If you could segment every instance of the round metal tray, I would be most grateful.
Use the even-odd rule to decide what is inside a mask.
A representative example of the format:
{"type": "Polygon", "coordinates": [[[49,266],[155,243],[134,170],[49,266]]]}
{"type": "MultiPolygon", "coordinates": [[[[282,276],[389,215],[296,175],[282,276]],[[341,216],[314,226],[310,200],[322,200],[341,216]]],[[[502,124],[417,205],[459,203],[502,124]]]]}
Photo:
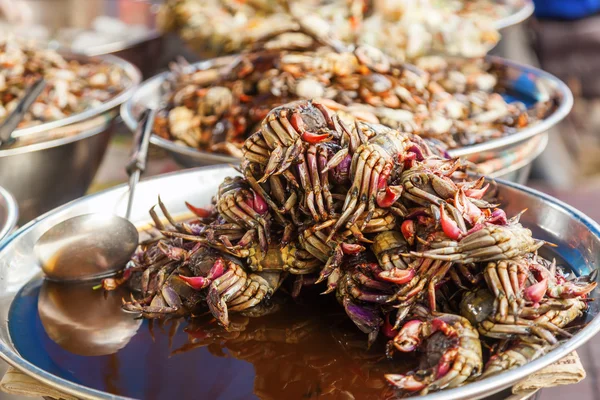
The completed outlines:
{"type": "MultiPolygon", "coordinates": [[[[505,68],[507,81],[502,84],[510,90],[513,97],[531,99],[538,101],[543,101],[549,98],[557,98],[558,106],[553,113],[545,119],[514,134],[475,145],[449,150],[449,154],[453,157],[462,157],[474,154],[488,153],[493,154],[520,144],[533,137],[547,131],[563,119],[571,110],[573,103],[573,96],[567,85],[554,76],[539,69],[494,56],[488,56],[487,59],[492,63],[505,68]]],[[[127,102],[121,106],[121,115],[125,123],[132,131],[136,129],[138,116],[147,107],[157,107],[164,94],[163,82],[170,72],[164,72],[144,82],[127,102]]],[[[239,163],[238,159],[230,156],[202,151],[189,147],[177,144],[153,134],[151,139],[152,143],[164,149],[178,162],[184,166],[190,167],[222,163],[239,163]]],[[[192,68],[203,70],[228,64],[234,58],[230,56],[195,63],[192,68]]]]}
{"type": "Polygon", "coordinates": [[[4,188],[0,187],[0,242],[11,232],[16,225],[18,217],[18,207],[16,201],[12,195],[7,191],[4,188]]]}
{"type": "Polygon", "coordinates": [[[499,2],[506,4],[511,7],[512,11],[510,14],[496,21],[495,25],[496,29],[501,30],[518,24],[525,21],[533,14],[534,10],[534,4],[532,0],[502,0],[499,2]]]}
{"type": "MultiPolygon", "coordinates": [[[[27,282],[40,276],[41,272],[32,248],[39,237],[52,226],[70,217],[93,212],[125,214],[127,187],[121,186],[101,193],[82,198],[46,214],[22,228],[0,245],[0,357],[16,368],[45,384],[82,399],[120,399],[120,397],[77,384],[53,375],[22,358],[13,345],[8,328],[8,313],[10,304],[17,293],[27,282]]],[[[551,197],[531,189],[511,183],[498,181],[499,199],[508,215],[514,215],[528,207],[520,222],[532,229],[535,237],[555,243],[559,247],[543,250],[561,259],[577,274],[589,273],[600,264],[600,226],[577,210],[551,197]]],[[[199,206],[210,204],[211,198],[224,178],[237,173],[232,168],[221,166],[182,171],[157,177],[141,182],[137,188],[132,220],[139,228],[147,228],[149,222],[148,209],[155,204],[158,194],[174,215],[190,215],[183,201],[189,201],[199,206]]],[[[600,298],[595,292],[590,298],[590,308],[586,315],[587,326],[552,351],[536,360],[523,366],[481,381],[468,384],[462,387],[427,395],[428,400],[474,399],[486,397],[507,388],[527,376],[562,358],[588,341],[600,330],[600,320],[597,316],[600,306],[600,298]]]]}

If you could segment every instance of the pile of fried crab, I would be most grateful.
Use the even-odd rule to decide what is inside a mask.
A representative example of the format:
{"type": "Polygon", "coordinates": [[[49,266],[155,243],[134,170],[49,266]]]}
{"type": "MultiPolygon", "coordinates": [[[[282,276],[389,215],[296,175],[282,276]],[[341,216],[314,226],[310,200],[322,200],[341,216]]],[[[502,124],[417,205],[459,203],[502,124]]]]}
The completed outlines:
{"type": "Polygon", "coordinates": [[[532,232],[520,224],[518,215],[509,218],[493,199],[494,184],[468,176],[460,159],[449,159],[425,138],[365,121],[346,124],[340,116],[316,100],[300,100],[271,109],[257,131],[244,142],[240,175],[224,179],[210,208],[188,207],[198,218],[185,222],[176,222],[160,199],[158,204],[168,223],[163,223],[154,207],[150,212],[160,236],[142,244],[120,276],[103,281],[106,290],[126,283],[133,291],[123,308],[150,318],[188,317],[210,312],[224,330],[231,329],[231,313],[256,317],[268,312],[271,299],[276,292],[301,299],[304,287],[321,288],[324,295],[333,295],[369,343],[388,338],[386,356],[392,359],[399,353],[419,352],[420,366],[407,374],[385,374],[385,379],[402,393],[428,392],[457,387],[522,365],[542,355],[572,334],[573,325],[587,308],[587,296],[596,286],[595,273],[576,278],[537,253],[546,242],[532,238],[532,232]]]}

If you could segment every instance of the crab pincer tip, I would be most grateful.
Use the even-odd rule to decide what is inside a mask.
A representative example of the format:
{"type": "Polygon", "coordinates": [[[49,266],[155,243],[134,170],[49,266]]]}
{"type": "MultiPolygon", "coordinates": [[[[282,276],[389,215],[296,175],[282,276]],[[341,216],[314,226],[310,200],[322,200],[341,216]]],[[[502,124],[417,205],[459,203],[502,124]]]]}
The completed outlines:
{"type": "Polygon", "coordinates": [[[459,240],[463,233],[460,229],[455,221],[445,213],[444,204],[440,204],[440,220],[443,232],[447,236],[451,239],[455,240],[459,240]]]}
{"type": "Polygon", "coordinates": [[[307,142],[311,144],[317,144],[331,139],[331,135],[329,133],[319,134],[308,131],[304,131],[301,136],[303,141],[307,142]]]}
{"type": "Polygon", "coordinates": [[[206,287],[210,284],[210,280],[204,277],[190,277],[182,275],[179,275],[179,279],[180,277],[187,285],[196,290],[200,290],[206,287]]]}
{"type": "Polygon", "coordinates": [[[528,287],[524,291],[524,295],[525,299],[534,303],[539,303],[543,298],[547,290],[548,286],[548,279],[546,278],[539,281],[539,282],[528,287]]]}

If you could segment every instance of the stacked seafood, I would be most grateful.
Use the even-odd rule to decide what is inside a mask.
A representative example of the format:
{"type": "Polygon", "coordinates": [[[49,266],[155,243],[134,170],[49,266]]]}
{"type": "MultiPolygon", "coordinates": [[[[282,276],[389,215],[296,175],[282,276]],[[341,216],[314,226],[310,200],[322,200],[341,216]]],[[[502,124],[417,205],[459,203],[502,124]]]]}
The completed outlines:
{"type": "Polygon", "coordinates": [[[172,0],[162,6],[159,21],[163,31],[176,31],[194,49],[205,54],[220,55],[234,53],[246,48],[262,38],[269,37],[278,31],[297,31],[299,21],[288,13],[293,8],[293,15],[298,15],[315,26],[318,31],[331,30],[341,39],[346,42],[375,45],[383,49],[398,60],[413,60],[418,57],[442,50],[446,54],[470,57],[482,57],[499,41],[499,34],[493,27],[493,18],[510,12],[510,6],[486,1],[484,7],[473,7],[470,0],[450,3],[431,1],[377,1],[370,5],[362,0],[340,1],[323,1],[315,0],[300,2],[255,1],[239,2],[224,0],[172,0]]]}
{"type": "Polygon", "coordinates": [[[317,99],[344,116],[347,123],[353,118],[384,125],[429,138],[451,149],[483,142],[508,135],[538,122],[554,111],[555,99],[539,102],[531,110],[519,101],[507,102],[502,96],[505,71],[482,60],[447,59],[437,56],[421,57],[415,66],[394,62],[371,46],[359,46],[353,51],[347,50],[335,51],[328,45],[311,52],[268,50],[240,55],[224,67],[201,70],[193,70],[179,66],[167,83],[165,105],[156,121],[154,131],[163,138],[205,151],[225,153],[241,159],[242,155],[241,147],[250,134],[254,132],[270,109],[290,101],[302,99],[317,99]]]}
{"type": "Polygon", "coordinates": [[[11,38],[3,38],[0,42],[0,104],[0,122],[15,108],[29,86],[43,76],[47,82],[46,87],[27,113],[19,126],[20,128],[56,120],[96,107],[121,93],[130,82],[124,70],[116,65],[101,63],[82,63],[76,60],[68,60],[54,50],[39,48],[24,42],[17,41],[11,38]]]}
{"type": "Polygon", "coordinates": [[[241,175],[224,179],[210,209],[187,205],[197,219],[178,223],[159,199],[159,205],[170,226],[166,226],[153,208],[150,213],[161,236],[141,246],[121,276],[103,281],[106,289],[127,283],[134,293],[124,308],[150,318],[193,316],[209,311],[225,330],[233,330],[230,314],[237,313],[252,317],[271,312],[275,292],[298,298],[309,285],[333,295],[370,344],[388,337],[387,357],[393,359],[395,353],[425,352],[418,369],[406,374],[386,373],[385,378],[394,387],[406,393],[421,393],[455,387],[525,364],[547,352],[561,340],[570,336],[569,326],[587,310],[587,294],[595,288],[594,276],[573,277],[537,253],[546,242],[534,239],[530,230],[519,224],[519,215],[509,218],[493,199],[484,179],[469,179],[460,160],[446,159],[433,142],[413,134],[358,120],[349,125],[321,102],[303,100],[269,110],[257,131],[244,142],[241,175]]]}

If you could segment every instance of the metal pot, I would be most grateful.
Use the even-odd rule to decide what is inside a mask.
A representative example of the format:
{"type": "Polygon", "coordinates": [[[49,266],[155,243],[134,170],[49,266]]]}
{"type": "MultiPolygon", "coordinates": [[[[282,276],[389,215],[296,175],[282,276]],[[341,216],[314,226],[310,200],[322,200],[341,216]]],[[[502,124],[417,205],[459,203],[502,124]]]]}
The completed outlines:
{"type": "MultiPolygon", "coordinates": [[[[113,394],[102,392],[56,376],[24,359],[15,349],[8,328],[8,313],[13,297],[32,279],[37,279],[42,272],[32,249],[35,242],[50,227],[70,217],[95,212],[124,214],[127,201],[127,187],[121,186],[70,203],[41,217],[21,229],[0,245],[0,357],[13,366],[43,383],[80,399],[124,399],[113,394]]],[[[578,274],[589,274],[600,262],[600,226],[577,210],[551,197],[531,189],[512,183],[499,181],[499,198],[508,215],[515,215],[525,208],[529,211],[522,215],[521,222],[533,231],[535,237],[557,244],[557,248],[543,248],[548,257],[556,257],[578,274]]],[[[190,214],[183,202],[187,200],[198,206],[210,204],[211,199],[224,177],[237,174],[231,167],[212,167],[179,172],[157,177],[141,182],[137,188],[132,220],[142,230],[151,222],[148,211],[159,195],[174,216],[183,217],[190,214]]],[[[578,348],[600,331],[600,319],[598,315],[600,297],[594,294],[590,296],[590,308],[581,322],[588,324],[547,354],[528,364],[481,381],[470,383],[462,387],[430,394],[424,398],[429,400],[474,399],[490,396],[513,385],[527,376],[559,360],[578,348]]]]}
{"type": "MultiPolygon", "coordinates": [[[[20,140],[36,138],[36,143],[0,151],[0,184],[12,193],[19,203],[20,215],[20,223],[26,222],[49,210],[85,194],[101,162],[108,144],[118,114],[117,108],[131,96],[135,87],[142,80],[139,70],[131,64],[114,56],[97,57],[105,62],[117,64],[125,70],[131,81],[128,87],[120,94],[98,107],[55,121],[17,130],[13,135],[20,140]]],[[[72,55],[72,57],[81,60],[93,60],[93,58],[72,55]]]]}
{"type": "Polygon", "coordinates": [[[16,225],[18,217],[18,207],[16,202],[13,196],[7,191],[0,186],[0,242],[11,232],[16,225]]]}
{"type": "MultiPolygon", "coordinates": [[[[475,155],[479,157],[494,158],[498,157],[501,152],[514,148],[535,137],[546,132],[564,118],[571,110],[573,103],[573,97],[571,92],[565,84],[557,78],[539,69],[494,56],[488,56],[486,60],[505,69],[506,80],[502,83],[516,99],[528,99],[540,102],[552,98],[556,99],[557,106],[553,113],[546,118],[511,135],[481,143],[449,150],[450,157],[467,157],[475,155]]],[[[134,132],[139,114],[150,105],[157,106],[164,95],[163,83],[170,72],[164,72],[142,83],[128,102],[121,107],[121,115],[126,125],[134,132]]],[[[166,150],[177,162],[186,167],[190,167],[224,163],[239,163],[239,160],[231,156],[202,151],[186,146],[177,144],[153,134],[151,139],[152,143],[166,150]]],[[[232,62],[233,56],[227,56],[193,64],[191,68],[199,70],[208,69],[226,65],[232,62]]]]}

